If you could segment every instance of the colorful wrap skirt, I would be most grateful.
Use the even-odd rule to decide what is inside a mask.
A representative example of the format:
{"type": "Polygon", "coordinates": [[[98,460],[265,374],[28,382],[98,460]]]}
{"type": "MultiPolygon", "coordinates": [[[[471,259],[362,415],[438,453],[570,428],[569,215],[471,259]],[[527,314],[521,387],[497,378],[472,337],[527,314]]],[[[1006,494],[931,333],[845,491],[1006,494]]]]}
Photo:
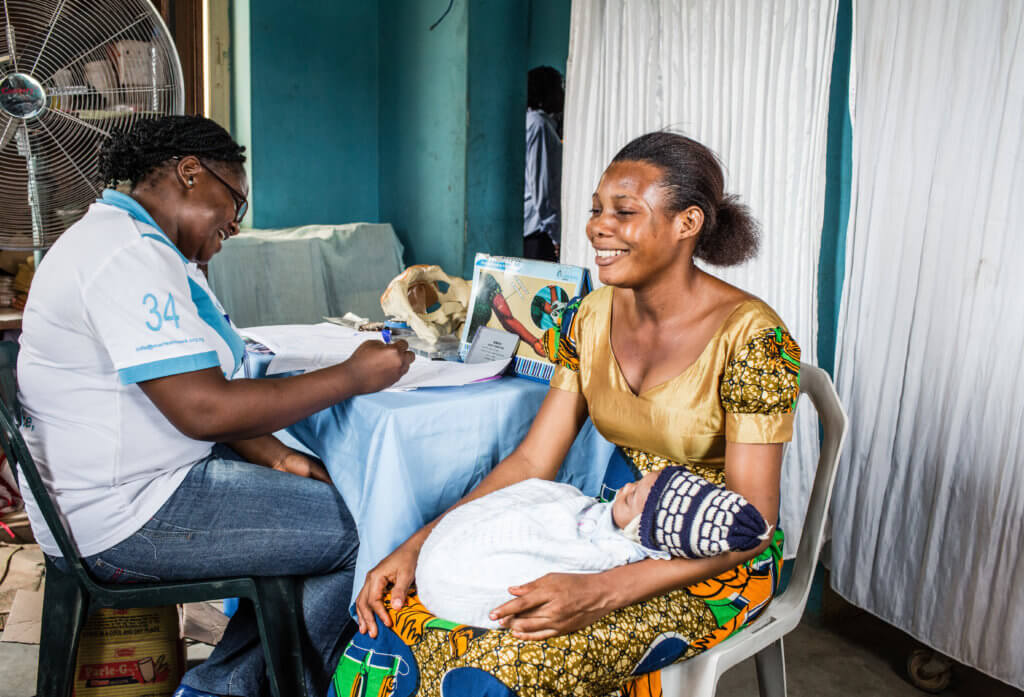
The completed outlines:
{"type": "MultiPolygon", "coordinates": [[[[613,612],[579,631],[541,641],[525,641],[514,638],[507,630],[489,630],[453,623],[429,614],[413,592],[403,607],[397,611],[390,607],[390,595],[383,599],[394,626],[389,629],[379,622],[377,639],[357,633],[345,648],[334,675],[329,697],[611,697],[661,697],[660,669],[703,652],[742,629],[761,614],[777,591],[782,564],[783,531],[777,529],[769,547],[755,558],[713,578],[613,612]]],[[[617,450],[606,475],[603,496],[607,497],[624,484],[674,462],[634,450],[617,450]]],[[[724,485],[724,471],[687,464],[688,469],[719,485],[724,485]]]]}

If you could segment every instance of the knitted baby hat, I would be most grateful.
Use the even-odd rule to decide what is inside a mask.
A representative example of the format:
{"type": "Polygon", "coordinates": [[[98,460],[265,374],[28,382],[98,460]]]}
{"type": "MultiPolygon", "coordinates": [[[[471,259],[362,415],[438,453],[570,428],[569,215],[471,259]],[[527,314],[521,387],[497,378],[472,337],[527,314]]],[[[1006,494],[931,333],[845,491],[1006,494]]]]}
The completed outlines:
{"type": "Polygon", "coordinates": [[[669,466],[662,470],[652,487],[641,516],[640,525],[641,543],[646,547],[667,552],[673,556],[695,558],[716,556],[727,552],[753,549],[769,536],[771,528],[755,507],[738,494],[718,486],[680,466],[669,466]]]}

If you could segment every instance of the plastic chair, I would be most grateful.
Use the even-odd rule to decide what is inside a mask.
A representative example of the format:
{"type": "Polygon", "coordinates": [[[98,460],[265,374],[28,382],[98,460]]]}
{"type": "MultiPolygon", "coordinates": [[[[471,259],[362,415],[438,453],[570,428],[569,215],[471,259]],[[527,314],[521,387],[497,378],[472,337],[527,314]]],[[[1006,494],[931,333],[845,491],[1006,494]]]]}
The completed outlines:
{"type": "Polygon", "coordinates": [[[14,377],[18,344],[0,341],[0,443],[12,465],[20,468],[22,482],[28,484],[47,525],[72,572],[64,572],[47,559],[37,686],[37,697],[69,697],[72,692],[79,637],[88,616],[98,608],[127,608],[154,607],[235,597],[248,598],[254,605],[272,693],[276,697],[306,696],[302,654],[300,587],[297,577],[247,577],[160,583],[116,584],[99,583],[89,576],[38,473],[35,464],[17,427],[21,414],[14,377]]]}
{"type": "Polygon", "coordinates": [[[802,363],[800,377],[801,392],[809,397],[818,413],[823,433],[819,460],[802,533],[789,584],[783,593],[776,597],[762,615],[740,632],[698,656],[663,669],[661,675],[662,690],[665,697],[714,697],[720,676],[727,670],[754,655],[760,697],[785,697],[787,693],[784,660],[783,637],[799,624],[806,605],[814,573],[824,539],[824,532],[841,449],[847,432],[847,418],[829,376],[820,368],[802,363]]]}

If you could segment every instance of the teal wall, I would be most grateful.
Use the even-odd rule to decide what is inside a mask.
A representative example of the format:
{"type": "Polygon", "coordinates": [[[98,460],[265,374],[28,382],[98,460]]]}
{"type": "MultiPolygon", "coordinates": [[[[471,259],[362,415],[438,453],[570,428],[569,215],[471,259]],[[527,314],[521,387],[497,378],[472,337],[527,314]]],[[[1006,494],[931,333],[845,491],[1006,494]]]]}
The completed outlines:
{"type": "Polygon", "coordinates": [[[849,216],[852,173],[852,126],[850,116],[849,88],[852,38],[852,0],[840,0],[837,17],[836,36],[830,90],[826,163],[826,192],[819,266],[818,293],[818,364],[833,375],[838,327],[838,315],[845,270],[845,256],[847,225],[849,216]]]}
{"type": "Polygon", "coordinates": [[[379,220],[391,222],[406,248],[406,263],[437,263],[450,272],[460,272],[464,258],[466,166],[467,78],[467,46],[468,14],[465,2],[456,2],[448,16],[431,32],[428,28],[437,20],[447,3],[418,0],[381,0],[379,36],[381,48],[380,74],[379,220]]]}
{"type": "MultiPolygon", "coordinates": [[[[363,221],[390,221],[406,249],[405,262],[439,264],[451,273],[470,275],[475,253],[521,254],[526,75],[533,57],[564,72],[568,45],[569,0],[456,0],[450,13],[430,31],[447,6],[446,0],[307,0],[285,4],[269,0],[243,0],[247,10],[235,16],[248,19],[249,101],[248,137],[251,143],[253,227],[279,227],[305,224],[363,221]]],[[[239,96],[239,114],[246,103],[245,94],[239,96]]]]}
{"type": "Polygon", "coordinates": [[[529,19],[527,57],[527,69],[547,65],[555,68],[565,76],[569,42],[571,0],[529,0],[529,19]]]}
{"type": "Polygon", "coordinates": [[[254,201],[252,226],[266,228],[298,225],[378,220],[378,80],[377,3],[373,0],[311,1],[248,0],[250,65],[252,189],[259,201],[254,201]]]}
{"type": "Polygon", "coordinates": [[[464,277],[471,277],[473,257],[477,251],[516,256],[522,255],[523,196],[525,157],[526,65],[528,17],[520,0],[474,0],[470,9],[468,72],[467,215],[466,242],[462,271],[464,277]]]}
{"type": "Polygon", "coordinates": [[[380,40],[380,137],[379,164],[380,219],[392,223],[406,248],[406,263],[440,264],[448,272],[469,277],[475,253],[520,254],[521,246],[527,16],[523,3],[516,0],[474,0],[469,3],[457,1],[448,15],[433,31],[429,30],[447,4],[408,0],[385,0],[381,3],[380,40]]]}
{"type": "MultiPolygon", "coordinates": [[[[274,0],[239,0],[234,17],[248,26],[246,55],[235,59],[240,69],[249,61],[248,81],[241,74],[235,85],[250,95],[236,95],[236,127],[250,148],[254,203],[250,224],[257,228],[360,221],[392,223],[405,247],[406,263],[433,263],[468,277],[475,252],[520,255],[526,71],[547,64],[566,72],[571,0],[456,0],[451,11],[432,32],[429,28],[447,7],[446,0],[307,0],[285,3],[274,0]]],[[[833,368],[850,199],[852,129],[849,117],[849,77],[853,0],[840,0],[831,88],[828,138],[826,201],[819,268],[819,363],[830,372],[833,368]]],[[[246,36],[245,27],[236,27],[235,37],[246,36]]]]}

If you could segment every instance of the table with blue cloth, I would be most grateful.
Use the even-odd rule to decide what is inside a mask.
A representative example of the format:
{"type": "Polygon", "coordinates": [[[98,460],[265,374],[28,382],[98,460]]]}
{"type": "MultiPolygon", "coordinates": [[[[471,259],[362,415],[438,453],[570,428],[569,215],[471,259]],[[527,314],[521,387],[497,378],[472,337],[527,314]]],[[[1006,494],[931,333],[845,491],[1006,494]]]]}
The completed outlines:
{"type": "MultiPolygon", "coordinates": [[[[308,417],[277,435],[290,445],[298,444],[322,459],[357,523],[360,542],[352,598],[360,591],[367,572],[417,530],[443,512],[474,487],[500,460],[510,454],[525,436],[547,392],[549,386],[525,378],[507,377],[458,387],[420,389],[407,392],[382,392],[354,397],[308,417]]],[[[597,495],[614,446],[600,436],[588,420],[577,438],[558,475],[558,480],[570,483],[589,495],[597,495]]],[[[264,375],[270,356],[250,353],[247,357],[252,375],[264,375]]]]}

